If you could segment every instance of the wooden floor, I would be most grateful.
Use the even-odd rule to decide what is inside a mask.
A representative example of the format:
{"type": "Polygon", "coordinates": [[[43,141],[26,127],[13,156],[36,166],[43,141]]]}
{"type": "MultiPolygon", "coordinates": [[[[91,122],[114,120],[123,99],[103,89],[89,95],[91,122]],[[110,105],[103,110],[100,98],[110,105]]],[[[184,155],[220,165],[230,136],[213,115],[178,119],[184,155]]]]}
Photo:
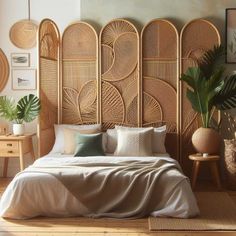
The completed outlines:
{"type": "MultiPolygon", "coordinates": [[[[150,236],[157,236],[161,235],[166,236],[208,236],[221,235],[236,236],[236,232],[158,232],[150,232],[148,229],[148,219],[132,220],[118,220],[98,219],[98,220],[83,218],[39,218],[28,220],[5,220],[0,217],[0,236],[19,236],[17,235],[26,236],[36,235],[40,236],[53,235],[58,235],[62,236],[66,235],[79,236],[143,236],[147,235],[150,236]]],[[[204,184],[199,185],[196,190],[203,191],[214,191],[215,189],[210,183],[204,182],[204,184]]],[[[0,193],[2,193],[8,184],[11,179],[6,179],[0,178],[0,193]]],[[[228,192],[229,194],[236,203],[236,192],[228,192]]]]}

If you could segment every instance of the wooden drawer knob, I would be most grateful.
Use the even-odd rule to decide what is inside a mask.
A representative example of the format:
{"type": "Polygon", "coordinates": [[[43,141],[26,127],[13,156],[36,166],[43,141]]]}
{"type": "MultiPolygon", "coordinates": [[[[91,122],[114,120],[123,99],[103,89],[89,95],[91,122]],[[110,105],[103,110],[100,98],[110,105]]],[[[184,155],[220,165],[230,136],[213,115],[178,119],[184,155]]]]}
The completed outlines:
{"type": "Polygon", "coordinates": [[[10,143],[8,143],[7,146],[12,146],[12,144],[10,143]]]}
{"type": "Polygon", "coordinates": [[[8,150],[8,153],[12,153],[14,152],[10,150],[9,152],[8,150]]]}

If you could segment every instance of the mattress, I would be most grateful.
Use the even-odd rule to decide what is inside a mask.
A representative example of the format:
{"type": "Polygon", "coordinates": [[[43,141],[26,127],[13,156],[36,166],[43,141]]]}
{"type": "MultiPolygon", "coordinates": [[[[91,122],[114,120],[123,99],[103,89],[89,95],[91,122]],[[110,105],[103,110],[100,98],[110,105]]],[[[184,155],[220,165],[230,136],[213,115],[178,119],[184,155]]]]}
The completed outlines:
{"type": "MultiPolygon", "coordinates": [[[[47,173],[31,172],[22,172],[15,176],[15,177],[4,192],[0,202],[0,216],[2,217],[14,219],[26,219],[38,216],[59,217],[85,216],[88,210],[86,206],[85,206],[56,178],[54,176],[47,173]]],[[[199,214],[199,210],[188,179],[184,178],[176,185],[173,180],[182,177],[184,173],[174,168],[173,170],[166,172],[164,178],[168,180],[168,186],[162,195],[159,201],[156,202],[154,210],[149,214],[155,217],[173,217],[184,218],[193,217],[199,214]]],[[[69,155],[54,154],[50,154],[35,161],[35,162],[32,166],[37,166],[46,162],[51,164],[53,166],[61,165],[62,163],[66,165],[75,164],[79,161],[81,163],[99,163],[103,162],[110,163],[118,163],[125,160],[127,161],[132,160],[141,161],[145,159],[147,161],[154,161],[158,159],[168,160],[178,165],[178,163],[166,154],[156,154],[155,156],[145,157],[115,157],[111,155],[81,158],[82,157],[73,157],[69,155]]],[[[26,168],[30,170],[31,167],[26,168]]]]}

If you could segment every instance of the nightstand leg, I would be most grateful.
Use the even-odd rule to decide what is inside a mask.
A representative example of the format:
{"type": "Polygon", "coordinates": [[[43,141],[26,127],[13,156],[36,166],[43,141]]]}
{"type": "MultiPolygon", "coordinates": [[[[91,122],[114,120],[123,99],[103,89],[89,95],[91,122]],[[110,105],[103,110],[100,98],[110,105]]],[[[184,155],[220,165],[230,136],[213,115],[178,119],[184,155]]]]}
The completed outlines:
{"type": "Polygon", "coordinates": [[[24,170],[24,166],[23,153],[23,142],[19,142],[19,152],[20,166],[20,170],[23,171],[24,170]]]}
{"type": "Polygon", "coordinates": [[[4,163],[3,176],[5,179],[7,177],[8,165],[8,158],[6,158],[8,157],[4,158],[4,163]]]}
{"type": "Polygon", "coordinates": [[[31,138],[30,145],[30,153],[33,161],[35,161],[35,158],[33,146],[32,140],[31,138]]]}
{"type": "Polygon", "coordinates": [[[200,166],[200,162],[198,161],[194,161],[193,163],[192,178],[192,189],[196,188],[195,187],[198,174],[200,166]]]}
{"type": "Polygon", "coordinates": [[[220,189],[221,191],[221,185],[219,173],[217,164],[214,160],[214,162],[210,163],[211,170],[213,179],[216,183],[219,191],[220,189]]]}

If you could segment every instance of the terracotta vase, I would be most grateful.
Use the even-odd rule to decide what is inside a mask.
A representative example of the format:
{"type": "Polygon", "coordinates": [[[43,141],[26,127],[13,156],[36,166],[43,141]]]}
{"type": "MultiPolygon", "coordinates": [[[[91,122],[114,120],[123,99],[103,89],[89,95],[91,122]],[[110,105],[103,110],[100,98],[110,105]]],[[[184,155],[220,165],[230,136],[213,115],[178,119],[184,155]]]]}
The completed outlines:
{"type": "Polygon", "coordinates": [[[220,148],[220,144],[221,140],[219,133],[213,129],[209,128],[203,128],[201,127],[194,132],[192,136],[192,143],[197,152],[200,153],[216,154],[219,153],[220,148]]]}

